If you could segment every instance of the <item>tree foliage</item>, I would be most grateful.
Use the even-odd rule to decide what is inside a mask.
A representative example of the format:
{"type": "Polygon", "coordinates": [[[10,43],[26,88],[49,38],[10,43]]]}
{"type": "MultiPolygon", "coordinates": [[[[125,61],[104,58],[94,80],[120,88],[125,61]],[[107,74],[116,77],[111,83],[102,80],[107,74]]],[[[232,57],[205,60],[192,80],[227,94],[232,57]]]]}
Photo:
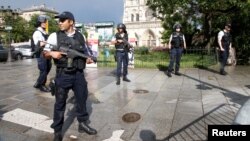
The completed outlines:
{"type": "MultiPolygon", "coordinates": [[[[11,26],[12,28],[11,33],[10,31],[11,40],[15,42],[19,42],[30,41],[28,40],[32,38],[32,35],[36,28],[35,26],[37,19],[38,15],[34,15],[32,16],[30,21],[27,21],[21,17],[20,16],[14,17],[10,15],[5,15],[4,18],[4,25],[7,26],[11,26]]],[[[58,29],[57,21],[53,18],[53,15],[47,15],[48,17],[49,29],[49,33],[51,33],[57,31],[58,29]]],[[[9,36],[7,32],[5,32],[4,40],[6,44],[9,40],[9,36]]]]}
{"type": "Polygon", "coordinates": [[[219,31],[224,28],[225,22],[232,22],[232,31],[234,42],[233,41],[235,47],[240,48],[244,47],[250,48],[249,43],[249,39],[250,35],[249,31],[242,27],[249,29],[249,23],[250,17],[249,13],[250,4],[249,0],[148,0],[147,5],[156,13],[155,16],[162,20],[163,27],[165,30],[163,33],[163,40],[167,41],[171,32],[173,24],[178,22],[182,24],[185,35],[187,38],[187,45],[200,45],[208,47],[212,46],[217,45],[216,40],[216,36],[219,31]],[[198,41],[194,40],[198,38],[198,41]]]}

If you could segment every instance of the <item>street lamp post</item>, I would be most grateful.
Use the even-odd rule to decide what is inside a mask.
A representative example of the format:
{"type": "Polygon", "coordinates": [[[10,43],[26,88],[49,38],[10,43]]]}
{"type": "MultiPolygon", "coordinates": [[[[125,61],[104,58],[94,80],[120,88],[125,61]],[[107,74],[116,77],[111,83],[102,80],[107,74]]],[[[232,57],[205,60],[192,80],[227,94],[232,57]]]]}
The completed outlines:
{"type": "Polygon", "coordinates": [[[9,45],[8,58],[8,62],[12,61],[11,60],[11,38],[10,33],[12,29],[12,26],[6,26],[5,29],[8,33],[8,39],[9,37],[8,41],[9,39],[9,45]]]}

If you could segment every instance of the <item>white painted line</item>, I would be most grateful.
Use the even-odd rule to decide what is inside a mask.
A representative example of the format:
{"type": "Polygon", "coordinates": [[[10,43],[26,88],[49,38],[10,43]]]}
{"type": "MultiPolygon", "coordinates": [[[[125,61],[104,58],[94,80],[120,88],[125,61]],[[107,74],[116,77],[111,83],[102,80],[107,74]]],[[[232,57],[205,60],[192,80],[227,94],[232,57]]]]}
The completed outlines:
{"type": "Polygon", "coordinates": [[[51,125],[53,121],[48,118],[47,116],[31,112],[17,108],[17,109],[10,111],[4,114],[3,113],[2,120],[3,120],[11,122],[22,125],[33,128],[39,130],[51,133],[53,133],[53,129],[49,127],[51,125]]]}
{"type": "Polygon", "coordinates": [[[113,132],[111,138],[103,140],[104,141],[123,141],[121,138],[121,136],[124,132],[124,130],[117,130],[113,132]]]}

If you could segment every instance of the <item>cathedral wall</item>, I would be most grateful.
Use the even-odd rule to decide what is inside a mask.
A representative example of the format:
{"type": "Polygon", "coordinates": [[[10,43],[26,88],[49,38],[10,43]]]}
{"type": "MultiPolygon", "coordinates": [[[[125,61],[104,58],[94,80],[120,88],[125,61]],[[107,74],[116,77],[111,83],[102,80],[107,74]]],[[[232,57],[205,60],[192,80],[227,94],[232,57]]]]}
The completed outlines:
{"type": "Polygon", "coordinates": [[[138,47],[139,46],[163,46],[163,44],[161,44],[161,31],[162,33],[163,29],[161,26],[161,21],[152,16],[153,12],[146,5],[146,0],[125,0],[124,5],[123,22],[126,26],[130,37],[135,38],[136,38],[138,47]]]}

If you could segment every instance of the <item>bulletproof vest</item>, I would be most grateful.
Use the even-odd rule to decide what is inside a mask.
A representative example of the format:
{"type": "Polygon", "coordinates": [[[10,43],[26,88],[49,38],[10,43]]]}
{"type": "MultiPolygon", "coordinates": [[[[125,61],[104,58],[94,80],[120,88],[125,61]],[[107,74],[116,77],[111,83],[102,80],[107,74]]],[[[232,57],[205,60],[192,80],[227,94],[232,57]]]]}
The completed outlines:
{"type": "MultiPolygon", "coordinates": [[[[128,41],[128,34],[125,33],[123,37],[122,37],[120,33],[116,33],[115,36],[116,40],[124,40],[128,41]]],[[[117,49],[125,49],[125,44],[123,43],[118,43],[120,44],[116,44],[115,47],[117,49]]]]}
{"type": "Polygon", "coordinates": [[[180,47],[184,47],[183,33],[182,35],[182,33],[174,32],[172,35],[172,39],[171,43],[172,47],[176,48],[180,47]]]}
{"type": "MultiPolygon", "coordinates": [[[[35,44],[33,38],[33,36],[31,39],[31,51],[36,53],[37,56],[35,57],[39,57],[41,53],[43,50],[43,48],[42,48],[38,45],[35,44]]],[[[38,31],[42,34],[43,38],[44,36],[45,42],[48,38],[48,35],[43,33],[43,32],[40,31],[41,30],[36,29],[33,33],[32,35],[37,31],[38,31]]]]}
{"type": "MultiPolygon", "coordinates": [[[[61,50],[60,49],[60,47],[64,46],[82,53],[86,52],[85,51],[85,41],[82,35],[77,31],[75,31],[75,33],[73,37],[69,37],[62,31],[58,31],[57,34],[57,47],[52,49],[55,51],[61,50]]],[[[85,58],[75,57],[73,60],[73,68],[71,69],[84,69],[86,65],[86,60],[85,58]]],[[[67,56],[62,55],[64,56],[63,57],[59,59],[54,59],[54,61],[57,67],[62,68],[67,68],[68,60],[67,56]]]]}
{"type": "Polygon", "coordinates": [[[230,45],[232,39],[231,38],[231,34],[223,31],[224,33],[224,34],[221,41],[222,41],[222,45],[224,48],[228,48],[230,45]]]}

